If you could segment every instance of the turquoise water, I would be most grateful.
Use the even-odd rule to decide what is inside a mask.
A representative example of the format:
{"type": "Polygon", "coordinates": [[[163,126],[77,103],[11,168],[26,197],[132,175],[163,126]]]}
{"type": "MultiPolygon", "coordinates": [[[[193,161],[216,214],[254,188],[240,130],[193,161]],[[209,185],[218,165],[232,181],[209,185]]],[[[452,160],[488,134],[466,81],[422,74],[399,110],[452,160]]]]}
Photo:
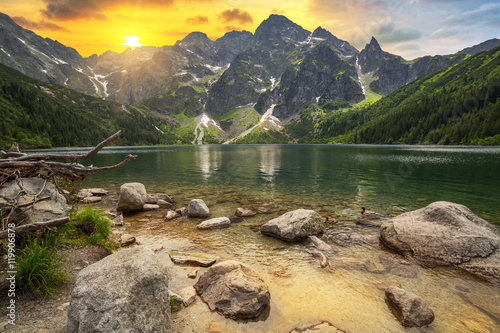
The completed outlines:
{"type": "Polygon", "coordinates": [[[248,203],[270,202],[284,209],[298,205],[321,209],[326,212],[351,215],[361,207],[387,214],[398,214],[404,211],[423,207],[432,202],[443,200],[464,204],[487,221],[500,225],[500,215],[496,212],[500,199],[500,147],[451,147],[417,146],[353,145],[203,145],[193,146],[116,147],[106,149],[85,164],[101,166],[119,163],[128,153],[138,155],[137,159],[119,169],[95,174],[87,178],[85,185],[118,189],[124,182],[143,182],[149,190],[164,191],[175,195],[180,200],[189,200],[193,196],[200,197],[212,195],[238,198],[248,203]]]}
{"type": "MultiPolygon", "coordinates": [[[[257,214],[227,228],[209,231],[196,229],[201,219],[184,217],[168,222],[164,221],[165,209],[125,215],[125,226],[116,230],[134,235],[142,245],[154,249],[161,261],[169,264],[169,288],[178,291],[194,283],[186,275],[192,268],[172,264],[168,256],[169,250],[198,251],[218,256],[219,261],[236,260],[249,264],[263,279],[271,292],[271,305],[266,318],[253,321],[234,321],[211,312],[201,300],[172,316],[177,324],[190,323],[187,328],[175,332],[206,332],[211,322],[222,323],[228,332],[249,333],[289,333],[295,328],[326,321],[347,332],[492,332],[500,331],[498,319],[465,300],[463,291],[472,298],[479,298],[478,303],[494,309],[500,290],[498,286],[474,278],[460,271],[444,268],[427,268],[412,261],[407,261],[403,273],[384,267],[382,258],[391,255],[378,245],[339,248],[338,254],[329,256],[330,265],[323,269],[305,244],[284,242],[252,230],[252,226],[264,223],[286,211],[299,208],[314,209],[324,216],[336,218],[341,222],[328,225],[328,232],[345,231],[378,238],[379,229],[352,222],[360,217],[360,206],[386,214],[395,214],[422,207],[436,200],[448,200],[466,205],[486,220],[500,225],[495,209],[500,200],[500,148],[324,145],[215,145],[205,146],[120,147],[107,149],[85,164],[104,166],[118,163],[129,153],[139,157],[122,168],[89,176],[82,185],[104,187],[116,192],[124,182],[143,182],[148,190],[166,192],[174,198],[174,210],[183,206],[192,198],[203,198],[207,204],[213,217],[232,216],[237,207],[260,207],[264,204],[272,210],[272,214],[257,214]],[[375,285],[384,282],[399,282],[406,289],[424,298],[435,313],[435,321],[426,328],[407,328],[402,326],[387,305],[384,292],[375,285]],[[368,269],[355,264],[367,262],[368,269]]],[[[89,149],[77,149],[82,153],[89,149]]]]}

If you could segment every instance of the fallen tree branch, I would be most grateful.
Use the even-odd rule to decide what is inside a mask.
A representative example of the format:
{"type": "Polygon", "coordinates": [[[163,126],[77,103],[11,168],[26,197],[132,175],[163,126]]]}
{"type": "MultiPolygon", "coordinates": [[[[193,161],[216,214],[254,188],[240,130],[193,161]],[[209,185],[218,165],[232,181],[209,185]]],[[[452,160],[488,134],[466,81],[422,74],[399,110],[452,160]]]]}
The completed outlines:
{"type": "Polygon", "coordinates": [[[56,219],[43,222],[34,222],[36,223],[22,225],[11,229],[5,230],[0,232],[0,239],[8,238],[9,234],[14,234],[17,236],[21,234],[34,232],[40,230],[45,230],[51,227],[62,225],[70,221],[70,217],[66,217],[62,218],[56,219]]]}
{"type": "MultiPolygon", "coordinates": [[[[94,156],[104,147],[110,143],[116,140],[121,134],[121,130],[120,130],[100,143],[93,149],[86,154],[82,155],[75,155],[53,154],[23,154],[22,156],[11,158],[11,161],[37,161],[53,159],[66,160],[71,160],[75,161],[80,160],[85,160],[90,158],[94,156]]],[[[21,154],[23,153],[5,153],[1,158],[7,155],[21,154]]]]}
{"type": "MultiPolygon", "coordinates": [[[[13,212],[18,212],[17,208],[32,206],[37,202],[48,199],[44,198],[37,199],[42,193],[46,187],[48,179],[52,179],[56,188],[61,193],[65,193],[58,184],[58,180],[63,180],[72,186],[76,181],[80,181],[89,175],[100,171],[104,171],[116,169],[123,166],[138,157],[133,155],[126,156],[124,160],[117,164],[103,167],[85,166],[76,162],[76,161],[89,159],[94,156],[104,147],[114,141],[123,133],[120,130],[97,145],[87,153],[79,155],[57,154],[27,154],[19,152],[18,144],[14,144],[9,152],[0,151],[0,188],[8,182],[16,181],[20,189],[19,193],[13,198],[8,199],[8,204],[0,209],[0,214],[3,217],[0,219],[2,231],[6,229],[6,225],[17,218],[13,212]],[[35,194],[32,201],[26,204],[19,205],[19,197],[27,195],[27,191],[23,187],[19,180],[23,178],[39,178],[44,180],[42,188],[39,192],[35,194]],[[68,163],[56,162],[51,160],[72,160],[68,163]]],[[[25,221],[17,219],[16,223],[22,223],[25,221]]],[[[27,229],[29,233],[33,229],[27,229]]],[[[64,194],[67,200],[69,198],[64,194]]]]}

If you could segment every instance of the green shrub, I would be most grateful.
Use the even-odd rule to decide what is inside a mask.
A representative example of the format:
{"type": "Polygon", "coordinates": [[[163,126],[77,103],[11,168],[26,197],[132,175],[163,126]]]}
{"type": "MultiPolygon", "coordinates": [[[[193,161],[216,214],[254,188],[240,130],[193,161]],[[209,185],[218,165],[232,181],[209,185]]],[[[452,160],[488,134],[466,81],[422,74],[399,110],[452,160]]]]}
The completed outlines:
{"type": "Polygon", "coordinates": [[[17,274],[16,278],[17,284],[21,289],[27,290],[36,295],[50,296],[54,296],[57,291],[56,287],[63,283],[68,277],[67,273],[62,268],[62,258],[56,252],[58,246],[56,241],[48,233],[42,241],[34,239],[29,236],[23,242],[25,247],[21,250],[21,254],[17,259],[17,274]]]}
{"type": "Polygon", "coordinates": [[[71,237],[71,234],[78,234],[78,237],[72,243],[76,245],[82,241],[82,238],[89,243],[102,246],[111,252],[115,247],[107,238],[111,233],[111,221],[103,210],[94,208],[88,206],[70,214],[71,223],[68,223],[61,231],[64,237],[71,237]]]}

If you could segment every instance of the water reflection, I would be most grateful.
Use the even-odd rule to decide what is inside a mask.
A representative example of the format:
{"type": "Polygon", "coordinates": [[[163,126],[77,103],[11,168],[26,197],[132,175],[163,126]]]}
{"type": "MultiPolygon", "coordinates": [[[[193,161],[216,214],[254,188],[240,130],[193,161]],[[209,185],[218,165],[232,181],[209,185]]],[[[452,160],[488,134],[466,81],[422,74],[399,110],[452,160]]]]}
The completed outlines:
{"type": "Polygon", "coordinates": [[[279,171],[281,164],[281,156],[282,152],[281,150],[260,148],[260,169],[261,177],[268,182],[273,183],[275,174],[279,171]]]}
{"type": "Polygon", "coordinates": [[[211,149],[206,145],[201,145],[199,149],[195,153],[196,161],[196,165],[199,169],[199,173],[206,182],[214,172],[220,168],[222,159],[222,153],[219,151],[215,151],[211,149]]]}

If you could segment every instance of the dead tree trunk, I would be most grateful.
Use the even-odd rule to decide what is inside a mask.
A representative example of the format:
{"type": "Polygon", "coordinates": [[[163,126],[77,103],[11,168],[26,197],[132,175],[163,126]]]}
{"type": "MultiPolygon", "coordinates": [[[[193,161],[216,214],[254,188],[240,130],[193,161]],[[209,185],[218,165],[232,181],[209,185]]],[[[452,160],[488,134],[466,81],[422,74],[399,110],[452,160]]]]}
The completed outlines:
{"type": "MultiPolygon", "coordinates": [[[[31,178],[35,177],[44,179],[46,181],[52,180],[58,191],[63,194],[63,190],[59,187],[57,179],[62,178],[72,183],[78,180],[82,180],[92,173],[119,168],[137,157],[133,155],[126,156],[124,160],[116,165],[100,167],[88,166],[80,165],[77,161],[89,159],[97,154],[101,149],[115,140],[122,134],[120,130],[100,143],[87,153],[82,155],[54,154],[27,154],[15,150],[10,152],[0,151],[0,188],[8,182],[22,178],[31,178]],[[57,162],[52,160],[69,160],[72,162],[67,163],[57,162]]],[[[47,198],[35,198],[31,203],[20,205],[17,204],[17,199],[0,206],[1,230],[6,230],[6,226],[10,221],[14,212],[19,208],[24,208],[28,205],[32,205],[47,198]]],[[[28,233],[34,228],[37,230],[41,228],[46,228],[46,223],[54,221],[39,222],[17,227],[21,231],[26,229],[28,233]]],[[[21,190],[18,196],[23,195],[24,190],[21,186],[21,190]]],[[[1,235],[8,231],[1,231],[1,235]]],[[[66,221],[61,223],[66,223],[69,219],[68,217],[66,221]]],[[[54,220],[59,222],[62,219],[54,220]]]]}

